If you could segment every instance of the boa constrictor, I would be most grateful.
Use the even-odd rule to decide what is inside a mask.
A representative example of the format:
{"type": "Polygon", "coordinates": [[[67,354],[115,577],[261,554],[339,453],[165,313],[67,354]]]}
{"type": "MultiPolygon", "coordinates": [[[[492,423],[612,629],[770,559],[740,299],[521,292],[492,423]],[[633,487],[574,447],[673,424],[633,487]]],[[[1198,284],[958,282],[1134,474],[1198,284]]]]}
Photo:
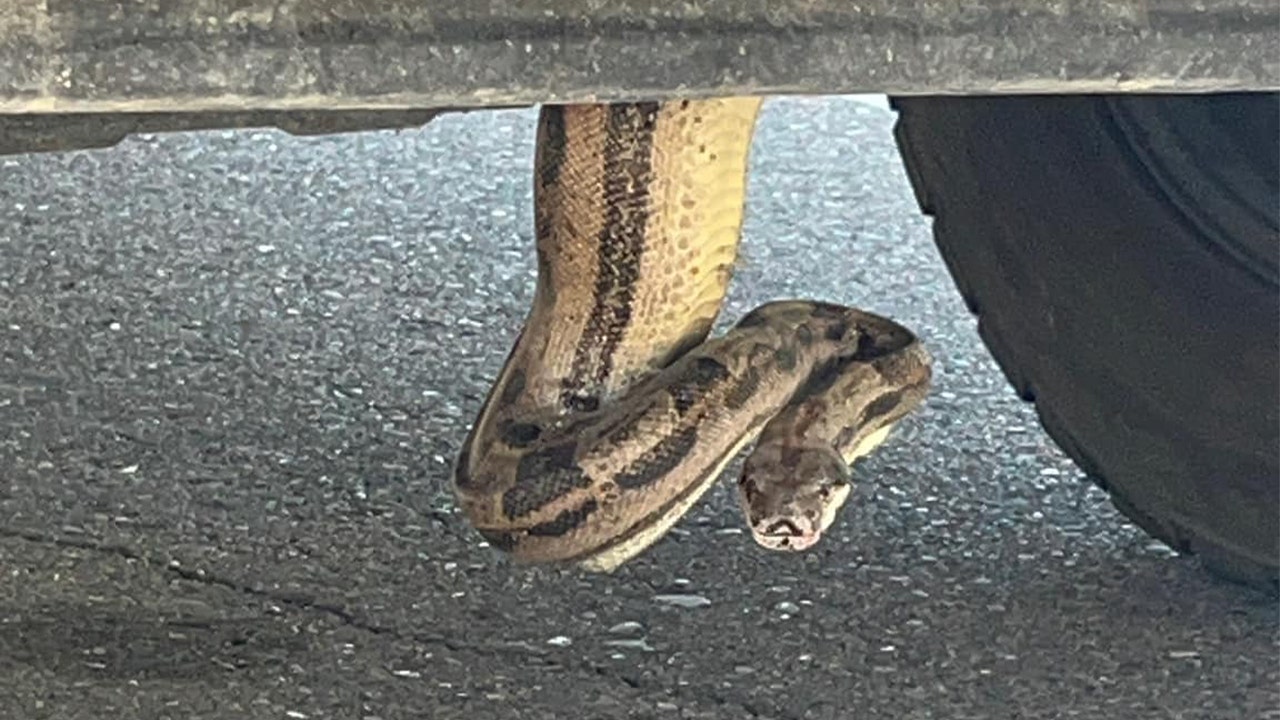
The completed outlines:
{"type": "Polygon", "coordinates": [[[655,102],[543,106],[539,115],[534,184],[538,281],[531,311],[459,454],[454,473],[454,492],[469,522],[494,546],[525,562],[572,561],[589,570],[610,571],[655,542],[698,500],[745,444],[757,439],[739,481],[739,500],[756,541],[767,548],[799,551],[815,543],[850,493],[850,464],[882,441],[894,424],[923,401],[931,379],[931,359],[913,333],[895,322],[857,309],[817,301],[791,300],[766,303],[749,313],[722,337],[707,339],[726,293],[737,254],[745,198],[748,152],[761,98],[724,98],[655,102]]]}

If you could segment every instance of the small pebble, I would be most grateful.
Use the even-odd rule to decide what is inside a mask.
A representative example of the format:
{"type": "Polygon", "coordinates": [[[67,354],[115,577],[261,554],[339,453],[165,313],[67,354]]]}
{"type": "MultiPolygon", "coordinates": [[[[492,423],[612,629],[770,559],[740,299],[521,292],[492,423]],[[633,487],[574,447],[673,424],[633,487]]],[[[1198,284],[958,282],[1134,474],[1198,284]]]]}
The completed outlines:
{"type": "Polygon", "coordinates": [[[615,635],[638,635],[644,633],[644,627],[641,623],[634,621],[625,621],[614,625],[608,629],[608,633],[615,635]]]}
{"type": "Polygon", "coordinates": [[[687,609],[699,608],[706,607],[711,605],[711,601],[707,598],[703,596],[694,594],[660,594],[653,597],[654,602],[687,609]]]}
{"type": "Polygon", "coordinates": [[[640,638],[638,639],[628,639],[606,640],[603,644],[608,647],[623,649],[630,649],[639,650],[643,652],[652,652],[656,649],[649,645],[645,639],[640,638]]]}

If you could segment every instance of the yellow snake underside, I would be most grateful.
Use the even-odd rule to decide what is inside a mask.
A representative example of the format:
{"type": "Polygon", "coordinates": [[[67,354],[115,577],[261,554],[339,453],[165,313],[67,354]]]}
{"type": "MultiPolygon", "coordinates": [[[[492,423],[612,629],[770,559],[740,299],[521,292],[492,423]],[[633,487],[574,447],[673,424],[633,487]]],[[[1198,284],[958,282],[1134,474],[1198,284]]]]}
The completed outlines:
{"type": "Polygon", "coordinates": [[[588,569],[610,571],[654,542],[699,499],[743,446],[757,440],[739,481],[739,497],[756,541],[769,548],[797,550],[813,545],[849,494],[849,464],[880,442],[895,422],[921,404],[930,382],[930,358],[912,333],[894,321],[852,308],[804,299],[772,302],[753,310],[722,337],[707,339],[730,282],[742,222],[749,148],[760,98],[729,98],[646,103],[544,106],[539,116],[534,190],[538,278],[532,309],[460,453],[454,476],[455,494],[468,519],[493,546],[528,562],[573,561],[588,569]]]}

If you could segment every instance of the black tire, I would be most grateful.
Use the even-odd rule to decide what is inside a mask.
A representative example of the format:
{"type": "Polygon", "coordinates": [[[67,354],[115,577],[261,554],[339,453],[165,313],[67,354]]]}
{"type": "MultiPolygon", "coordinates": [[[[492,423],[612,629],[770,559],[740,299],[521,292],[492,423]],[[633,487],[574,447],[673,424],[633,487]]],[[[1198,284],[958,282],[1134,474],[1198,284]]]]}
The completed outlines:
{"type": "Polygon", "coordinates": [[[1228,94],[1197,96],[896,97],[898,146],[922,210],[933,217],[936,244],[979,324],[981,336],[1020,396],[1035,403],[1045,429],[1131,520],[1180,552],[1193,553],[1218,574],[1276,593],[1280,571],[1280,94],[1228,94]]]}

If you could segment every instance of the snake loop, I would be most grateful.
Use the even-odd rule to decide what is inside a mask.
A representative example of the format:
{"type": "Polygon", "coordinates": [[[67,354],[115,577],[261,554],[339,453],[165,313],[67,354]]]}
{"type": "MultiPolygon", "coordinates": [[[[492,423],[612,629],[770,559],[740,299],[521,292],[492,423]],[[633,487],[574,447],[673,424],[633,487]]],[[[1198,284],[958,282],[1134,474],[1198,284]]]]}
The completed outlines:
{"type": "Polygon", "coordinates": [[[791,300],[767,303],[753,310],[722,337],[707,339],[730,282],[742,225],[748,155],[760,98],[725,98],[654,103],[543,106],[539,118],[534,192],[538,279],[531,311],[463,446],[454,473],[454,491],[468,519],[493,546],[527,562],[573,561],[590,570],[610,571],[656,541],[697,501],[744,446],[757,439],[739,482],[739,500],[758,544],[772,549],[803,550],[817,541],[849,494],[850,464],[882,441],[892,426],[921,403],[931,382],[930,358],[912,332],[887,318],[826,302],[791,300]]]}

